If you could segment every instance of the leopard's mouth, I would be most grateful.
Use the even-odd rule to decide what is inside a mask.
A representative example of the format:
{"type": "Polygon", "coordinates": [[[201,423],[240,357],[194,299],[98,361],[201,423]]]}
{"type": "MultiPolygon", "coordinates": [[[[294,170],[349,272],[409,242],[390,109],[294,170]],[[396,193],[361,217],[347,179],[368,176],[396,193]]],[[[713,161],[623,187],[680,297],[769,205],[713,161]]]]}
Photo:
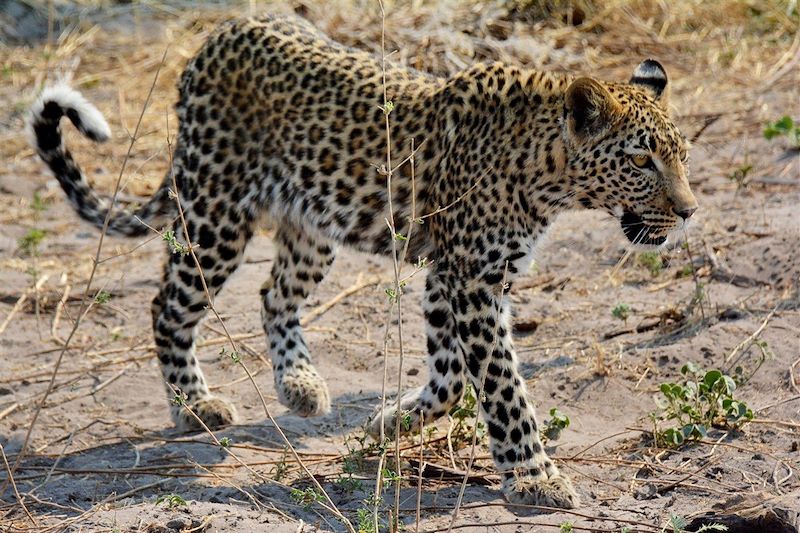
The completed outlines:
{"type": "Polygon", "coordinates": [[[661,229],[647,224],[640,215],[626,210],[620,218],[620,224],[623,232],[630,242],[636,245],[643,245],[660,246],[667,240],[667,235],[653,235],[661,229]]]}

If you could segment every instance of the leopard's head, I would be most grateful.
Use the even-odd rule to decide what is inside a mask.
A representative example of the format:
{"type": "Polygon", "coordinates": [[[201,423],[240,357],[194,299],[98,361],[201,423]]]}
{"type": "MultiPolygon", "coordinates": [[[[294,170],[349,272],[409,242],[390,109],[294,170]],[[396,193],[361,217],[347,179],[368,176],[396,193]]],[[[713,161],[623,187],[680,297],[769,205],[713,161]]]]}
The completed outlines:
{"type": "Polygon", "coordinates": [[[688,184],[688,142],[667,114],[669,87],[665,69],[656,61],[648,59],[639,64],[627,84],[606,83],[590,78],[579,78],[571,83],[565,95],[563,130],[567,152],[567,173],[573,184],[576,200],[584,207],[604,210],[618,219],[626,237],[634,244],[658,246],[664,244],[671,232],[682,227],[699,206],[688,184]]]}

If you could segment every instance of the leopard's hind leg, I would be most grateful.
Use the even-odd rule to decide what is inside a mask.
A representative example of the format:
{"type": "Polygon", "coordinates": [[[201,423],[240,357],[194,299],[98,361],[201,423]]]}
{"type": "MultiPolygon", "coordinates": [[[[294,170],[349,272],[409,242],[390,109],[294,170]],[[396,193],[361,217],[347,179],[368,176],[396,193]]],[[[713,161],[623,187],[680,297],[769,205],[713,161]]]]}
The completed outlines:
{"type": "Polygon", "coordinates": [[[198,326],[206,314],[209,305],[208,296],[213,299],[227,279],[239,265],[247,242],[252,234],[252,221],[246,212],[229,209],[209,213],[208,199],[202,195],[188,194],[193,186],[186,185],[187,191],[179,191],[186,225],[178,218],[173,228],[176,241],[167,262],[160,292],[154,299],[151,308],[155,341],[168,396],[171,402],[171,413],[173,420],[180,429],[187,430],[203,429],[187,407],[211,429],[232,423],[235,419],[235,409],[229,401],[212,395],[195,354],[194,344],[198,326]],[[185,398],[186,406],[174,401],[177,389],[185,398]],[[185,229],[188,233],[193,253],[186,253],[185,229]]]}
{"type": "Polygon", "coordinates": [[[329,412],[330,400],[326,383],[313,366],[300,323],[300,308],[313,288],[321,281],[330,268],[335,256],[335,243],[311,230],[300,228],[287,221],[282,221],[275,237],[276,255],[270,279],[261,288],[262,306],[262,323],[267,336],[274,374],[275,385],[279,401],[300,416],[316,416],[329,412]]]}

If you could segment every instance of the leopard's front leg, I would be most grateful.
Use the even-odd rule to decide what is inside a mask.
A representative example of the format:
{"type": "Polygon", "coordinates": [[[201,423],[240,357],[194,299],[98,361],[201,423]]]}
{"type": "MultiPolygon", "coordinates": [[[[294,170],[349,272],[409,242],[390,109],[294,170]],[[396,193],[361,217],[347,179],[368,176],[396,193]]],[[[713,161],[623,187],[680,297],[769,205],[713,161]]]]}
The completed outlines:
{"type": "Polygon", "coordinates": [[[512,344],[509,305],[505,291],[501,286],[504,272],[496,270],[469,282],[459,281],[451,300],[456,321],[459,341],[466,356],[467,375],[480,395],[482,413],[488,428],[491,452],[498,471],[502,476],[504,496],[512,503],[568,508],[578,506],[578,496],[567,477],[563,476],[545,452],[538,434],[534,408],[528,397],[525,383],[518,370],[517,358],[512,344]]]}

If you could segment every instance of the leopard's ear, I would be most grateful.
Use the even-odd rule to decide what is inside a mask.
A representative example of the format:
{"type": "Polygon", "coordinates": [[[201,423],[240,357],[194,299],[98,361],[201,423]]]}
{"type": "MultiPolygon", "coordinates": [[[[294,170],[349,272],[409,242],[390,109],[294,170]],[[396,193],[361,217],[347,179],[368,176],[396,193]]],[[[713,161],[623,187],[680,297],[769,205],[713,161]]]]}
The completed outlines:
{"type": "Polygon", "coordinates": [[[621,113],[621,106],[610,92],[599,82],[591,78],[581,77],[572,82],[568,88],[566,93],[564,114],[567,121],[568,132],[571,137],[580,137],[593,136],[602,132],[614,122],[616,116],[621,113]]]}
{"type": "Polygon", "coordinates": [[[663,107],[667,107],[669,96],[669,87],[668,78],[665,69],[658,61],[651,59],[646,59],[639,64],[634,71],[628,83],[646,92],[657,102],[663,107]]]}

